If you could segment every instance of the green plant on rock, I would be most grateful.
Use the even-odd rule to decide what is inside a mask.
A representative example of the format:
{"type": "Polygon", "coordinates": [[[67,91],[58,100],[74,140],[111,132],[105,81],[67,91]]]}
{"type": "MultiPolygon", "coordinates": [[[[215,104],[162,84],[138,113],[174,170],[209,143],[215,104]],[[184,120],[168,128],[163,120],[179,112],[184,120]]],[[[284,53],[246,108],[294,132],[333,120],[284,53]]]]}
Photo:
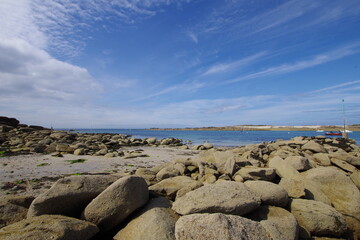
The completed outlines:
{"type": "Polygon", "coordinates": [[[64,156],[60,153],[57,153],[50,156],[54,157],[62,157],[64,156]]]}
{"type": "Polygon", "coordinates": [[[37,165],[38,167],[50,165],[49,163],[42,163],[37,165]]]}
{"type": "Polygon", "coordinates": [[[14,183],[17,184],[17,185],[25,183],[25,181],[23,180],[19,180],[14,183]]]}
{"type": "Polygon", "coordinates": [[[83,175],[83,173],[75,173],[70,175],[75,176],[83,175]]]}
{"type": "Polygon", "coordinates": [[[78,159],[74,160],[66,160],[64,161],[71,163],[69,164],[81,163],[85,163],[83,162],[87,161],[87,159],[78,159]]]}

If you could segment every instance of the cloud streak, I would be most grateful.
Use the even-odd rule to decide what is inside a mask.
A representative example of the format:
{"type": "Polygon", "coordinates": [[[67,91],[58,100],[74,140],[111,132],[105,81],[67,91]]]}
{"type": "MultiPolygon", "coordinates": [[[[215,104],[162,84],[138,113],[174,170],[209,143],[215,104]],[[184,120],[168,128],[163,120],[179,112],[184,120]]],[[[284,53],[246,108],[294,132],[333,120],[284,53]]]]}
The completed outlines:
{"type": "Polygon", "coordinates": [[[271,67],[261,71],[253,73],[240,77],[224,82],[228,84],[252,79],[270,76],[288,73],[297,71],[309,68],[329,62],[337,60],[342,58],[348,56],[358,53],[360,51],[359,48],[360,43],[355,43],[338,49],[315,56],[309,60],[301,61],[291,64],[284,64],[279,66],[271,67]]]}
{"type": "Polygon", "coordinates": [[[206,76],[214,74],[225,73],[248,65],[253,63],[259,59],[267,54],[265,51],[263,51],[236,61],[226,63],[222,63],[218,64],[212,66],[202,74],[202,76],[206,76]]]}
{"type": "MultiPolygon", "coordinates": [[[[323,92],[328,92],[329,90],[333,90],[341,88],[346,87],[353,85],[360,84],[360,80],[355,81],[347,82],[340,84],[324,88],[312,91],[309,93],[311,94],[323,92]]],[[[347,90],[352,90],[355,88],[348,89],[350,88],[346,89],[347,90]]]]}

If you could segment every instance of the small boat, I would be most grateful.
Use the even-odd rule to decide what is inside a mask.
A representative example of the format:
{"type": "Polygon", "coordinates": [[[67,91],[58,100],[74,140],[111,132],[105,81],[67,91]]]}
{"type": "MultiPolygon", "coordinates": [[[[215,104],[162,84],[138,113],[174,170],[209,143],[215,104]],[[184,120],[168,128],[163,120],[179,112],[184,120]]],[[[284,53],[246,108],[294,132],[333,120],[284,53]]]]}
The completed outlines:
{"type": "Polygon", "coordinates": [[[316,132],[324,132],[324,130],[318,129],[320,130],[316,130],[316,132]]]}
{"type": "Polygon", "coordinates": [[[335,132],[329,131],[331,132],[326,132],[325,135],[336,136],[342,136],[342,135],[341,131],[337,132],[335,132]]]}
{"type": "MultiPolygon", "coordinates": [[[[345,130],[346,133],[352,133],[354,131],[349,130],[345,130]]],[[[344,131],[340,131],[343,133],[344,133],[344,131]]]]}

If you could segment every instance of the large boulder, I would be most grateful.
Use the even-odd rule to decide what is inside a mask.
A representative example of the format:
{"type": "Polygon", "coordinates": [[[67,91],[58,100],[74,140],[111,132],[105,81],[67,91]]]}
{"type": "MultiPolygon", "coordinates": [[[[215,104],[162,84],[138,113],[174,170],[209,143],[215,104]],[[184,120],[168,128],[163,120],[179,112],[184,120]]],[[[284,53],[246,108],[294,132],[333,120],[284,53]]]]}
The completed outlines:
{"type": "Polygon", "coordinates": [[[143,178],[147,181],[148,185],[149,185],[155,181],[156,177],[156,172],[155,172],[152,170],[148,168],[139,168],[135,171],[135,175],[139,176],[143,178]]]}
{"type": "Polygon", "coordinates": [[[282,187],[279,185],[275,184],[271,182],[263,181],[246,181],[244,184],[253,192],[257,194],[260,198],[263,204],[284,207],[287,205],[288,201],[289,200],[287,191],[282,187]]]}
{"type": "Polygon", "coordinates": [[[319,167],[307,171],[305,177],[305,182],[311,182],[311,184],[317,191],[310,191],[314,195],[315,199],[323,199],[320,197],[317,198],[318,192],[325,195],[329,199],[336,210],[345,215],[353,216],[360,221],[360,192],[359,190],[350,178],[345,175],[342,171],[337,169],[334,167],[319,167]]]}
{"type": "Polygon", "coordinates": [[[360,167],[360,157],[353,156],[348,153],[344,151],[336,151],[338,152],[330,153],[329,156],[332,159],[336,159],[344,161],[354,166],[360,167]]]}
{"type": "Polygon", "coordinates": [[[284,160],[297,170],[300,171],[304,171],[309,169],[312,168],[310,163],[308,159],[306,157],[298,156],[289,156],[284,160]]]}
{"type": "Polygon", "coordinates": [[[55,132],[51,134],[50,137],[52,139],[59,140],[67,136],[67,133],[65,132],[55,132]]]}
{"type": "Polygon", "coordinates": [[[351,179],[358,188],[360,191],[360,171],[358,170],[356,171],[354,171],[350,176],[351,179]]]}
{"type": "Polygon", "coordinates": [[[357,170],[354,166],[342,160],[334,158],[331,158],[331,163],[335,166],[339,167],[339,168],[351,173],[357,170]]]}
{"type": "Polygon", "coordinates": [[[48,239],[57,240],[80,240],[78,239],[86,240],[92,238],[99,230],[96,225],[88,222],[64,216],[56,215],[44,215],[26,219],[21,221],[5,227],[0,230],[0,239],[5,240],[50,240],[48,239]]]}
{"type": "Polygon", "coordinates": [[[275,169],[273,168],[262,168],[251,166],[247,166],[242,168],[233,175],[240,175],[245,181],[248,180],[257,180],[272,181],[275,179],[276,175],[275,169]]]}
{"type": "Polygon", "coordinates": [[[150,145],[156,144],[157,140],[155,137],[151,137],[153,138],[149,138],[145,140],[147,144],[152,144],[150,145]]]}
{"type": "Polygon", "coordinates": [[[17,119],[13,118],[9,118],[4,116],[0,116],[0,125],[5,125],[13,127],[17,127],[18,126],[20,122],[17,119]]]}
{"type": "Polygon", "coordinates": [[[56,151],[60,152],[64,152],[73,153],[75,149],[68,144],[62,143],[60,143],[56,145],[56,151]]]}
{"type": "Polygon", "coordinates": [[[29,196],[8,196],[0,198],[0,228],[4,227],[5,226],[22,220],[26,218],[28,210],[29,207],[34,198],[35,197],[29,196]]]}
{"type": "Polygon", "coordinates": [[[179,170],[174,165],[170,165],[160,170],[156,175],[156,179],[159,181],[164,180],[164,179],[173,177],[178,176],[181,174],[179,170]]]}
{"type": "Polygon", "coordinates": [[[312,200],[298,199],[292,199],[290,206],[291,212],[296,218],[300,226],[309,232],[313,235],[320,236],[340,236],[346,231],[347,227],[346,221],[343,216],[332,207],[320,202],[312,200]]]}
{"type": "Polygon", "coordinates": [[[119,179],[106,189],[94,199],[90,203],[85,209],[83,213],[83,219],[96,224],[100,229],[105,231],[110,229],[124,221],[131,213],[145,204],[149,198],[149,193],[147,183],[143,178],[136,176],[128,176],[119,179]]]}
{"type": "Polygon", "coordinates": [[[182,215],[197,213],[216,213],[216,212],[228,214],[243,215],[255,209],[260,205],[261,201],[257,195],[251,191],[242,183],[226,181],[222,181],[215,184],[206,185],[188,193],[181,197],[177,198],[173,205],[173,209],[178,213],[182,215]]]}
{"type": "Polygon", "coordinates": [[[301,149],[305,151],[305,150],[309,150],[313,152],[314,153],[325,153],[327,152],[325,148],[320,144],[314,141],[310,141],[308,142],[301,147],[301,149]]]}
{"type": "Polygon", "coordinates": [[[317,164],[318,164],[322,166],[330,166],[331,164],[330,158],[329,158],[328,154],[324,153],[317,153],[313,155],[313,157],[317,164]]]}
{"type": "Polygon", "coordinates": [[[306,195],[304,182],[303,180],[299,180],[286,178],[282,178],[279,183],[279,186],[283,187],[287,192],[288,196],[294,198],[300,198],[305,196],[306,195]]]}
{"type": "Polygon", "coordinates": [[[281,177],[282,178],[294,179],[296,180],[301,179],[301,176],[299,172],[289,163],[284,160],[280,157],[278,156],[274,156],[276,157],[271,158],[269,162],[269,167],[274,168],[276,171],[277,175],[281,177]]]}
{"type": "Polygon", "coordinates": [[[285,209],[273,206],[261,206],[249,215],[249,218],[256,221],[260,221],[260,223],[270,235],[274,240],[298,240],[299,227],[296,218],[289,212],[285,209]]]}
{"type": "Polygon", "coordinates": [[[203,162],[210,164],[212,164],[217,167],[215,168],[222,174],[228,174],[232,175],[234,172],[236,168],[235,169],[236,160],[236,156],[233,152],[229,151],[218,151],[215,149],[210,149],[200,154],[199,157],[200,161],[203,162]]]}
{"type": "Polygon", "coordinates": [[[152,199],[137,214],[130,220],[128,224],[117,233],[113,239],[116,240],[120,240],[124,239],[129,240],[175,240],[175,224],[179,217],[171,208],[171,204],[170,201],[162,197],[152,199]]]}
{"type": "Polygon", "coordinates": [[[269,235],[261,225],[260,223],[238,216],[221,214],[222,213],[216,213],[212,214],[194,214],[180,217],[180,219],[176,222],[175,233],[177,240],[192,240],[190,239],[203,240],[217,239],[228,240],[236,239],[251,240],[259,240],[257,239],[267,240],[271,239],[269,235]]]}
{"type": "Polygon", "coordinates": [[[74,176],[66,177],[57,181],[49,190],[35,198],[31,205],[27,214],[28,217],[32,217],[47,214],[58,214],[70,216],[79,217],[84,208],[98,195],[119,178],[115,176],[91,175],[84,175],[82,176],[74,176]]]}
{"type": "Polygon", "coordinates": [[[149,187],[149,190],[151,190],[160,195],[168,196],[170,199],[174,200],[176,196],[177,192],[183,188],[188,188],[195,189],[201,187],[203,184],[200,182],[192,179],[192,178],[185,176],[175,176],[177,177],[169,178],[165,179],[158,183],[149,187]]]}

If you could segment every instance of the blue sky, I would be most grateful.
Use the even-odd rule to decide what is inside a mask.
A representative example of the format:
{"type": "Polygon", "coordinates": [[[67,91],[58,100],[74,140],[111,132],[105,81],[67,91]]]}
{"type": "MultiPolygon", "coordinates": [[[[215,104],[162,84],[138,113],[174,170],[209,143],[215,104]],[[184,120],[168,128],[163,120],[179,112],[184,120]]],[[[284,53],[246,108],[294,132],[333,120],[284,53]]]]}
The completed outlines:
{"type": "Polygon", "coordinates": [[[295,125],[343,124],[343,98],[346,118],[349,124],[360,124],[360,1],[354,0],[272,0],[219,0],[215,1],[205,0],[99,0],[95,1],[59,0],[0,0],[0,115],[15,117],[24,123],[65,128],[117,128],[223,126],[245,124],[295,125]]]}

